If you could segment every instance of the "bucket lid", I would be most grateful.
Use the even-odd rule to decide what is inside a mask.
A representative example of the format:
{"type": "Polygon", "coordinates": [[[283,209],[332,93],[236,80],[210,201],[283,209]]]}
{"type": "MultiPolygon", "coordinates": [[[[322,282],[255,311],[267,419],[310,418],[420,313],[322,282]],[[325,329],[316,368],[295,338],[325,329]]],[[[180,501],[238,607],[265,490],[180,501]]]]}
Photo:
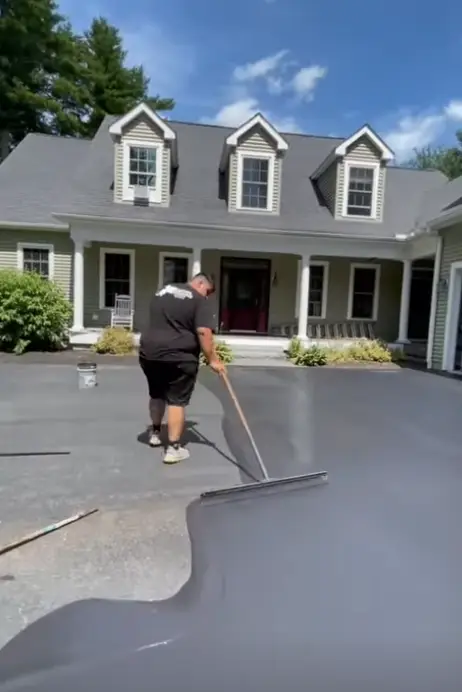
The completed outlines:
{"type": "Polygon", "coordinates": [[[96,369],[96,363],[88,362],[82,362],[77,364],[78,369],[96,369]]]}

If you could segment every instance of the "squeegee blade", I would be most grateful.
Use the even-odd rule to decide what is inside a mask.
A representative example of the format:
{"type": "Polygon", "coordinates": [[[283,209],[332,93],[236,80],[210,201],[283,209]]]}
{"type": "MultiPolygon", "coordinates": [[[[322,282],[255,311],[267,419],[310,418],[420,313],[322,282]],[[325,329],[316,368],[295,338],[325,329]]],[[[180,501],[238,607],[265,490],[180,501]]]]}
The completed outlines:
{"type": "Polygon", "coordinates": [[[295,490],[324,484],[328,482],[328,476],[327,472],[323,471],[308,474],[277,479],[272,479],[220,489],[205,492],[200,495],[201,500],[211,500],[215,498],[219,498],[242,499],[247,498],[253,493],[261,495],[295,490]]]}

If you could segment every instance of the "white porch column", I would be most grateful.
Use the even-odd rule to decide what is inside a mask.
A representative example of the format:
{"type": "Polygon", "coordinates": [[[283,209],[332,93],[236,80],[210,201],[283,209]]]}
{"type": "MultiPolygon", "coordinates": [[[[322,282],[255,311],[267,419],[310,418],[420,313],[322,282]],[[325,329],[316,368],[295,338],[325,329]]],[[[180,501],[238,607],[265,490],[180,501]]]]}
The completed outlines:
{"type": "Polygon", "coordinates": [[[309,303],[310,269],[310,256],[304,255],[301,259],[300,269],[299,288],[298,324],[298,338],[303,339],[307,338],[308,315],[309,303]]]}
{"type": "Polygon", "coordinates": [[[83,330],[84,302],[84,245],[82,241],[74,240],[73,275],[73,322],[72,331],[79,331],[83,330]]]}
{"type": "Polygon", "coordinates": [[[403,263],[402,285],[401,290],[400,313],[399,322],[399,328],[398,343],[408,343],[408,333],[409,311],[412,273],[412,261],[409,259],[405,259],[403,263]]]}
{"type": "Polygon", "coordinates": [[[201,260],[202,248],[193,248],[191,268],[191,273],[192,277],[201,272],[201,260]]]}

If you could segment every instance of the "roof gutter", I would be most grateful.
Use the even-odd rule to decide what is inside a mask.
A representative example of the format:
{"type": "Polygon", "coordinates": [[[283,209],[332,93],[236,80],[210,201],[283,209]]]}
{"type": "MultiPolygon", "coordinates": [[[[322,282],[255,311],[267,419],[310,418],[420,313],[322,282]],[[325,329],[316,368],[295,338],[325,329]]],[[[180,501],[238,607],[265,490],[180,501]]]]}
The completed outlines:
{"type": "Polygon", "coordinates": [[[0,220],[0,228],[13,229],[36,230],[69,230],[69,223],[64,221],[60,224],[53,224],[51,221],[49,224],[39,223],[24,222],[8,221],[4,221],[0,220]]]}
{"type": "Polygon", "coordinates": [[[460,209],[454,209],[439,215],[427,222],[428,227],[435,230],[441,229],[458,221],[462,221],[462,204],[460,209]]]}
{"type": "Polygon", "coordinates": [[[373,243],[380,242],[389,242],[396,243],[400,240],[396,237],[381,237],[369,238],[362,236],[350,235],[346,236],[340,233],[330,233],[322,231],[303,231],[246,227],[238,227],[224,225],[210,224],[202,224],[183,222],[160,221],[154,220],[119,218],[86,215],[70,214],[53,214],[56,218],[61,219],[65,222],[70,224],[71,221],[79,221],[99,223],[107,223],[123,225],[127,224],[145,226],[165,226],[183,228],[214,230],[218,230],[228,232],[231,230],[236,233],[243,232],[262,234],[262,233],[276,235],[282,234],[295,236],[353,240],[359,240],[363,242],[373,243]]]}

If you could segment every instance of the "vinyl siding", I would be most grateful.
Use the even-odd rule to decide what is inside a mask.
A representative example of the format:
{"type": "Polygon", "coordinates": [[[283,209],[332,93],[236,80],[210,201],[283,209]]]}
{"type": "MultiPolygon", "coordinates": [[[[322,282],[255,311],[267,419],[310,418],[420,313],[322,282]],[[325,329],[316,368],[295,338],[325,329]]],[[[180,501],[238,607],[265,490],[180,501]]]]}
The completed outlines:
{"type": "Polygon", "coordinates": [[[337,177],[338,165],[336,161],[325,170],[317,180],[317,184],[320,192],[326,205],[331,212],[331,213],[335,213],[336,202],[337,198],[337,177]]]}
{"type": "Polygon", "coordinates": [[[17,269],[17,247],[18,243],[22,243],[27,246],[27,243],[52,245],[54,250],[54,272],[53,279],[61,288],[68,299],[72,297],[72,275],[73,243],[68,233],[48,231],[6,230],[0,228],[0,269],[17,269]]]}
{"type": "Polygon", "coordinates": [[[124,143],[132,141],[145,142],[147,146],[150,144],[162,144],[162,189],[160,206],[168,206],[170,197],[171,161],[171,153],[169,143],[163,141],[162,132],[154,125],[145,118],[145,116],[140,116],[127,126],[123,133],[122,137],[114,145],[115,166],[114,175],[114,200],[117,202],[123,202],[123,192],[124,164],[123,157],[124,143]]]}
{"type": "MultiPolygon", "coordinates": [[[[344,201],[346,176],[346,162],[351,163],[357,162],[359,165],[371,163],[375,164],[380,161],[380,153],[365,135],[352,145],[343,160],[338,163],[337,188],[335,214],[337,218],[343,217],[343,205],[344,201]]],[[[377,190],[377,216],[376,221],[381,221],[383,217],[384,197],[385,193],[386,173],[386,168],[382,164],[379,169],[379,176],[377,190]]]]}
{"type": "Polygon", "coordinates": [[[442,248],[440,278],[447,280],[447,288],[438,287],[437,305],[436,312],[434,340],[433,344],[432,365],[435,369],[442,369],[444,347],[445,327],[451,264],[458,261],[462,261],[462,224],[441,232],[442,240],[442,248]]]}
{"type": "Polygon", "coordinates": [[[267,154],[269,153],[276,154],[274,165],[273,194],[273,202],[271,211],[251,210],[246,210],[246,212],[257,213],[279,213],[280,207],[282,176],[282,157],[277,154],[275,145],[262,128],[258,126],[249,131],[239,143],[235,152],[231,152],[229,160],[229,186],[228,190],[229,208],[230,211],[239,211],[238,207],[238,196],[240,192],[238,189],[238,152],[244,152],[250,155],[267,154]]]}
{"type": "MultiPolygon", "coordinates": [[[[204,250],[202,256],[202,269],[214,275],[217,287],[217,296],[220,291],[220,258],[226,256],[259,257],[271,260],[271,275],[277,277],[276,285],[271,286],[269,312],[269,328],[296,321],[295,312],[297,289],[297,268],[298,258],[293,255],[254,253],[227,252],[211,250],[204,250]]],[[[402,273],[402,263],[394,261],[380,261],[375,264],[380,265],[380,287],[378,311],[378,317],[375,327],[376,336],[390,342],[396,341],[398,334],[400,297],[402,273]]],[[[310,323],[327,322],[346,322],[348,299],[350,268],[350,263],[361,263],[362,260],[327,257],[313,257],[312,262],[324,261],[329,263],[329,284],[327,288],[326,320],[309,318],[310,323]]]]}
{"type": "Polygon", "coordinates": [[[149,303],[153,292],[157,290],[159,277],[159,252],[192,253],[186,248],[177,247],[173,248],[144,245],[131,245],[92,243],[91,247],[85,249],[84,260],[84,324],[86,328],[97,327],[103,327],[110,324],[110,309],[100,309],[100,248],[115,248],[135,251],[134,265],[135,269],[135,287],[134,306],[135,312],[134,329],[141,331],[146,323],[148,316],[149,303]]]}

